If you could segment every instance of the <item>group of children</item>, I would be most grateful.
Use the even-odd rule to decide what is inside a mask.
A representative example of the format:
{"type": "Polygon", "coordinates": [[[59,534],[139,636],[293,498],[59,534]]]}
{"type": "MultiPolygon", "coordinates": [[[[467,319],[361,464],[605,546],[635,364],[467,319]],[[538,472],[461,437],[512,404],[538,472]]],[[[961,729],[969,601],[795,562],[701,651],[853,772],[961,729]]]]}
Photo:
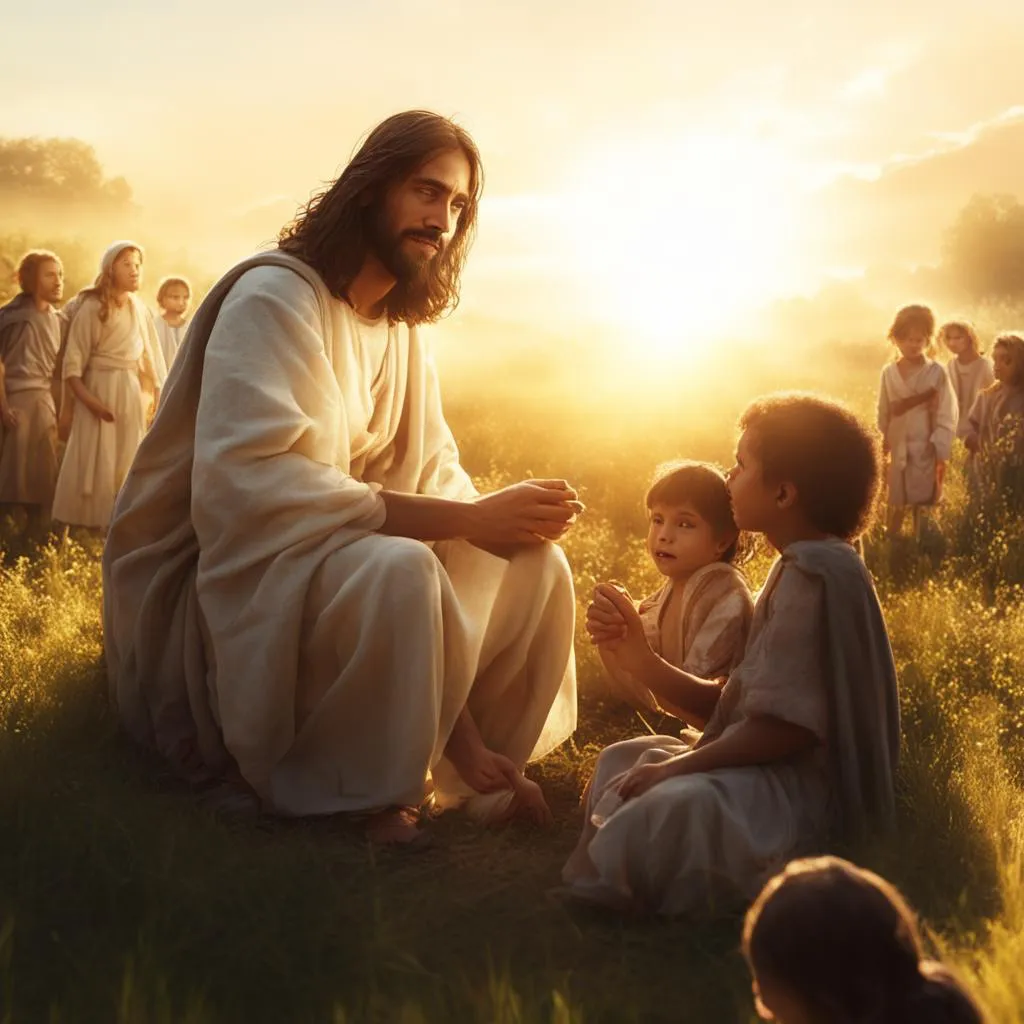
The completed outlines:
{"type": "Polygon", "coordinates": [[[927,306],[911,305],[899,310],[888,335],[898,354],[882,373],[878,399],[878,423],[889,459],[887,482],[888,527],[891,534],[898,534],[908,509],[912,512],[915,536],[920,532],[922,511],[941,502],[946,469],[957,437],[967,448],[967,482],[973,499],[997,495],[1021,497],[1019,479],[1024,461],[1024,333],[1006,332],[995,337],[991,359],[983,353],[976,330],[966,321],[949,321],[938,331],[937,340],[952,356],[945,368],[932,357],[935,317],[927,306]]]}
{"type": "Polygon", "coordinates": [[[115,499],[151,419],[169,368],[183,339],[191,297],[189,281],[178,276],[163,279],[156,297],[161,312],[155,318],[136,295],[142,283],[143,248],[130,240],[111,244],[103,255],[96,280],[57,312],[63,293],[63,266],[57,254],[36,249],[23,256],[18,268],[19,294],[0,310],[0,507],[22,506],[27,511],[30,533],[42,532],[51,518],[62,524],[106,531],[115,499]]]}
{"type": "MultiPolygon", "coordinates": [[[[638,709],[660,711],[681,721],[680,734],[646,736],[613,744],[601,753],[584,796],[584,830],[562,873],[569,897],[621,909],[676,915],[752,900],[743,940],[762,1016],[792,1024],[855,1021],[982,1021],[983,1014],[951,972],[924,957],[910,910],[890,884],[836,857],[800,859],[894,826],[894,779],[900,748],[899,695],[887,630],[872,580],[854,544],[869,524],[883,472],[874,434],[843,406],[811,395],[777,395],[757,401],[742,415],[734,468],[726,475],[706,463],[682,462],[661,469],[648,493],[648,552],[666,582],[654,595],[638,603],[614,581],[598,585],[587,613],[587,632],[600,653],[612,692],[638,709]],[[742,531],[762,534],[779,556],[755,601],[733,563],[742,531]]],[[[920,360],[927,339],[922,333],[907,341],[906,324],[919,314],[903,312],[892,331],[911,363],[913,393],[932,392],[917,404],[896,390],[887,400],[889,452],[901,445],[916,472],[902,477],[923,496],[922,447],[917,426],[892,426],[916,408],[924,419],[944,403],[956,431],[954,386],[943,370],[920,360]]],[[[1014,378],[1005,374],[973,401],[979,438],[1008,428],[982,405],[1014,378]]]]}

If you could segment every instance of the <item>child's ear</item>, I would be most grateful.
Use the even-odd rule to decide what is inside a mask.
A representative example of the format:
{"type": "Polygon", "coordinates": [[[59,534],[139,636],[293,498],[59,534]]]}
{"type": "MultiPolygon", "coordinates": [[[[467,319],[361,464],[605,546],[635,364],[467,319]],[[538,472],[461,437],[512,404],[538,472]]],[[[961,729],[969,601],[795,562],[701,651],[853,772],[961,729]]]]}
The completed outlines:
{"type": "Polygon", "coordinates": [[[778,508],[783,509],[787,509],[792,507],[796,503],[798,496],[795,485],[791,482],[786,481],[778,485],[776,493],[776,503],[778,508]]]}

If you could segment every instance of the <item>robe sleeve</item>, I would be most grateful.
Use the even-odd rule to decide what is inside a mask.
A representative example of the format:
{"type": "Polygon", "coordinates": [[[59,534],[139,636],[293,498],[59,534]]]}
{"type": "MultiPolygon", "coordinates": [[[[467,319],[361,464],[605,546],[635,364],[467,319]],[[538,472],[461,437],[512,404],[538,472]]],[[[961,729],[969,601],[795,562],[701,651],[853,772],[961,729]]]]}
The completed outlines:
{"type": "Polygon", "coordinates": [[[73,377],[82,378],[98,337],[99,329],[98,311],[100,306],[95,299],[88,299],[77,308],[69,327],[61,367],[62,379],[66,380],[73,377]]]}
{"type": "Polygon", "coordinates": [[[825,638],[824,629],[824,588],[821,580],[809,575],[792,565],[785,565],[771,596],[770,612],[755,664],[743,662],[740,712],[744,717],[769,716],[806,728],[824,742],[828,732],[828,703],[824,667],[825,638]]]}
{"type": "Polygon", "coordinates": [[[227,574],[293,548],[346,533],[342,538],[347,543],[378,530],[387,512],[377,486],[358,481],[347,472],[350,447],[342,396],[326,351],[321,313],[313,288],[290,271],[262,267],[245,275],[226,298],[207,342],[196,426],[192,490],[192,518],[207,567],[227,574]]]}
{"type": "Polygon", "coordinates": [[[700,624],[686,653],[682,669],[703,679],[715,679],[728,676],[742,660],[751,621],[752,608],[750,597],[740,583],[726,591],[706,609],[705,617],[700,624]]]}
{"type": "Polygon", "coordinates": [[[152,314],[143,303],[137,302],[135,307],[140,321],[140,325],[144,346],[143,362],[157,389],[162,389],[166,380],[168,371],[152,314]]]}
{"type": "Polygon", "coordinates": [[[886,370],[883,370],[880,380],[879,387],[877,411],[877,425],[883,436],[887,437],[891,416],[890,403],[886,378],[886,370]]]}
{"type": "Polygon", "coordinates": [[[940,368],[940,374],[937,382],[938,394],[938,403],[933,422],[931,441],[935,448],[936,458],[942,461],[947,461],[951,458],[953,443],[955,438],[959,413],[956,396],[948,376],[944,369],[940,368]]]}
{"type": "Polygon", "coordinates": [[[429,445],[424,454],[424,464],[417,489],[418,493],[438,496],[454,500],[467,500],[480,494],[460,462],[459,452],[452,433],[444,417],[439,380],[433,354],[428,349],[426,353],[426,420],[428,428],[429,445]]]}

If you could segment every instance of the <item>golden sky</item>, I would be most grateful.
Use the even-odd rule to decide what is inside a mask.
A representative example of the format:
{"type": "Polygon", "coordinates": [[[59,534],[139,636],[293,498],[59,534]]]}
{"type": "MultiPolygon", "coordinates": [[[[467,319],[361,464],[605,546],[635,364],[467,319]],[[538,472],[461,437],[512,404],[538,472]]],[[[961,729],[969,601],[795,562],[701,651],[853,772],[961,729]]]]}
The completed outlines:
{"type": "Polygon", "coordinates": [[[812,289],[829,274],[854,275],[872,262],[933,260],[944,229],[974,192],[1024,191],[1024,4],[1019,0],[842,0],[776,0],[594,2],[441,0],[428,4],[406,0],[296,0],[286,3],[185,0],[155,4],[54,0],[5,14],[4,37],[21,39],[0,64],[0,135],[76,136],[94,144],[108,174],[126,176],[151,223],[209,261],[226,263],[268,239],[318,184],[334,176],[366,129],[395,110],[422,106],[455,116],[474,134],[484,154],[487,184],[479,236],[463,286],[466,311],[512,322],[611,322],[655,331],[669,295],[687,309],[694,329],[711,330],[773,296],[812,289]]]}

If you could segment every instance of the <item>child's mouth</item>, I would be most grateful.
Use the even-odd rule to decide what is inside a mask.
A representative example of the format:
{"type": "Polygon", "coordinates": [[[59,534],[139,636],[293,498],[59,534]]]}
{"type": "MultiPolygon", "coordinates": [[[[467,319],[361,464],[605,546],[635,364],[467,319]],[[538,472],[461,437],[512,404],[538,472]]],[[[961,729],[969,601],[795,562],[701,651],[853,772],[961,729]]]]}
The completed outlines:
{"type": "Polygon", "coordinates": [[[675,560],[676,556],[672,554],[665,552],[656,552],[655,555],[656,560],[675,560]]]}

